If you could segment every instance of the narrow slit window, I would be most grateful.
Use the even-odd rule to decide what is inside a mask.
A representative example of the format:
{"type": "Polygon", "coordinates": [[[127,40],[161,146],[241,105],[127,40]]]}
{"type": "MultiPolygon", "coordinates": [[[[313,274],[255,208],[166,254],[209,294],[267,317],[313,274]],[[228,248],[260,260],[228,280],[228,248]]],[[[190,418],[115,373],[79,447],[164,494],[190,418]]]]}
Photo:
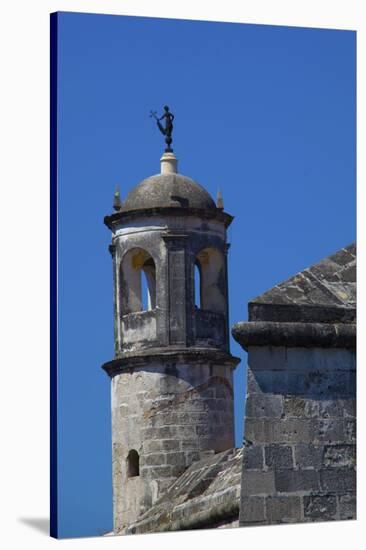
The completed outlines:
{"type": "Polygon", "coordinates": [[[128,478],[135,477],[139,476],[139,455],[137,451],[133,449],[129,453],[127,459],[127,476],[128,478]]]}

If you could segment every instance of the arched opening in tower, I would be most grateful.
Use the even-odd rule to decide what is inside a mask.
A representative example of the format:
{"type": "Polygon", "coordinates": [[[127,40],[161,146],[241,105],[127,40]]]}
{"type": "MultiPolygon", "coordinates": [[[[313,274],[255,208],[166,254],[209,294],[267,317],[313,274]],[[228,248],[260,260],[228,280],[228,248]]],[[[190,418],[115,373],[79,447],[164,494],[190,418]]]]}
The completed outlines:
{"type": "Polygon", "coordinates": [[[198,265],[200,277],[199,288],[195,293],[196,297],[195,300],[197,305],[197,295],[200,295],[200,309],[221,313],[225,313],[226,306],[225,287],[225,266],[223,253],[219,250],[215,248],[205,248],[198,253],[196,257],[196,265],[198,265]]]}
{"type": "Polygon", "coordinates": [[[153,310],[156,306],[156,269],[154,260],[146,250],[139,248],[133,248],[126,253],[121,262],[121,276],[120,295],[122,315],[148,310],[153,310]]]}
{"type": "Polygon", "coordinates": [[[195,286],[194,284],[195,292],[195,307],[197,308],[201,308],[201,278],[200,267],[198,262],[195,263],[194,272],[194,278],[195,286]]]}
{"type": "Polygon", "coordinates": [[[128,478],[135,477],[139,476],[139,456],[138,452],[134,449],[133,449],[129,451],[127,458],[127,476],[128,478]]]}
{"type": "Polygon", "coordinates": [[[142,281],[142,296],[141,301],[143,310],[150,310],[156,308],[156,274],[155,265],[153,260],[150,256],[146,261],[142,267],[141,271],[142,281]]]}

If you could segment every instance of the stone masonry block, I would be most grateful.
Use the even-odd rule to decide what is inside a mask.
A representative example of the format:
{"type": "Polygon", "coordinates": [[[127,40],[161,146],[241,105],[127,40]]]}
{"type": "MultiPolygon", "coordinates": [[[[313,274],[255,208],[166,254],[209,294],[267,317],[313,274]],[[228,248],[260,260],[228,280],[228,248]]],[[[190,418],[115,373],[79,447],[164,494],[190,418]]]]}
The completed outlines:
{"type": "Polygon", "coordinates": [[[269,472],[257,471],[245,471],[244,469],[242,477],[242,496],[264,495],[273,494],[275,490],[274,477],[274,472],[270,471],[269,472]]]}
{"type": "Polygon", "coordinates": [[[201,392],[202,397],[207,398],[214,398],[215,396],[215,388],[207,388],[201,392]]]}
{"type": "Polygon", "coordinates": [[[250,394],[246,402],[246,417],[251,417],[258,418],[265,417],[276,418],[280,418],[283,412],[283,400],[282,396],[260,393],[262,394],[250,394]]]}
{"type": "Polygon", "coordinates": [[[195,425],[180,425],[175,427],[176,434],[178,439],[191,439],[195,437],[196,435],[195,425]]]}
{"type": "Polygon", "coordinates": [[[166,440],[161,440],[162,448],[165,451],[176,451],[180,450],[180,443],[178,440],[174,439],[164,439],[166,440]]]}
{"type": "Polygon", "coordinates": [[[318,370],[314,370],[309,372],[297,372],[291,371],[287,372],[286,387],[285,393],[316,398],[329,398],[331,396],[334,398],[342,398],[351,397],[354,392],[354,374],[349,371],[330,372],[318,370]]]}
{"type": "Polygon", "coordinates": [[[210,418],[210,423],[212,422],[213,424],[218,425],[222,423],[222,421],[224,413],[220,411],[221,412],[211,412],[210,415],[209,420],[210,418]]]}
{"type": "Polygon", "coordinates": [[[269,468],[280,469],[290,469],[294,467],[293,460],[292,447],[284,445],[273,444],[265,447],[265,460],[266,464],[269,468]]]}
{"type": "Polygon", "coordinates": [[[199,447],[199,440],[197,439],[193,439],[191,440],[182,440],[180,444],[181,446],[181,450],[184,451],[194,451],[198,449],[199,447]]]}
{"type": "Polygon", "coordinates": [[[330,418],[324,419],[314,420],[314,443],[343,443],[345,438],[344,427],[344,423],[343,419],[335,418],[330,418]]]}
{"type": "Polygon", "coordinates": [[[346,401],[348,400],[332,399],[323,399],[319,401],[319,414],[320,418],[329,418],[334,417],[343,418],[343,412],[342,401],[346,401]]]}
{"type": "Polygon", "coordinates": [[[174,466],[182,466],[186,465],[186,454],[183,452],[171,452],[173,453],[168,453],[165,455],[166,463],[167,464],[174,466]]]}
{"type": "Polygon", "coordinates": [[[289,370],[306,371],[314,372],[315,371],[328,372],[331,374],[336,371],[347,371],[355,369],[355,358],[353,353],[349,350],[337,348],[333,349],[329,348],[327,349],[305,348],[292,347],[287,349],[287,367],[289,370]]]}
{"type": "Polygon", "coordinates": [[[232,402],[230,399],[229,403],[226,397],[225,399],[220,398],[215,400],[215,410],[220,411],[225,411],[231,408],[232,404],[232,402]]]}
{"type": "Polygon", "coordinates": [[[330,372],[328,377],[326,389],[325,396],[329,396],[335,398],[340,398],[347,399],[351,398],[355,396],[355,374],[356,374],[354,370],[350,370],[348,371],[340,371],[330,372]]]}
{"type": "Polygon", "coordinates": [[[273,443],[287,443],[308,442],[312,441],[313,437],[313,427],[311,421],[303,419],[285,419],[273,423],[273,443]]]}
{"type": "Polygon", "coordinates": [[[315,495],[317,496],[304,496],[303,500],[304,508],[304,517],[314,521],[318,521],[336,519],[337,510],[337,506],[336,497],[327,495],[323,496],[315,495]]]}
{"type": "Polygon", "coordinates": [[[160,412],[156,414],[150,418],[150,422],[151,426],[155,428],[158,427],[163,427],[172,425],[176,425],[178,422],[178,416],[177,414],[170,411],[163,411],[165,412],[160,412]]]}
{"type": "Polygon", "coordinates": [[[198,445],[200,451],[212,450],[214,448],[215,444],[216,443],[214,439],[209,436],[207,437],[199,437],[201,438],[197,439],[198,445]]]}
{"type": "Polygon", "coordinates": [[[317,417],[319,413],[319,402],[313,399],[309,399],[297,396],[286,396],[284,400],[284,413],[287,418],[291,417],[308,418],[317,417]]]}
{"type": "Polygon", "coordinates": [[[324,466],[329,467],[354,467],[356,460],[356,450],[355,445],[329,445],[324,448],[324,456],[323,460],[324,466]]]}
{"type": "Polygon", "coordinates": [[[349,419],[345,419],[347,420],[344,420],[344,438],[345,436],[344,442],[347,443],[356,443],[356,420],[349,419]]]}
{"type": "Polygon", "coordinates": [[[286,493],[302,491],[319,491],[319,478],[318,473],[314,470],[277,470],[275,473],[275,483],[276,491],[280,493],[286,493]]]}
{"type": "Polygon", "coordinates": [[[260,387],[259,382],[256,377],[256,375],[248,365],[247,374],[247,389],[248,395],[252,394],[253,393],[261,393],[262,389],[260,387]]]}
{"type": "Polygon", "coordinates": [[[185,465],[181,464],[183,465],[178,465],[172,466],[171,475],[176,478],[182,475],[183,473],[186,469],[186,465],[185,465]]]}
{"type": "Polygon", "coordinates": [[[305,444],[300,443],[294,446],[295,467],[305,469],[309,468],[318,469],[322,466],[323,450],[323,446],[319,445],[315,445],[304,443],[305,444]]]}
{"type": "Polygon", "coordinates": [[[191,435],[196,435],[200,437],[202,436],[206,436],[210,435],[212,431],[212,427],[206,424],[203,425],[200,425],[196,426],[195,431],[196,432],[191,435]]]}
{"type": "MultiPolygon", "coordinates": [[[[252,373],[255,379],[255,383],[257,387],[256,393],[260,393],[279,394],[283,395],[289,393],[289,385],[288,381],[289,373],[286,371],[264,370],[262,371],[256,371],[252,373]]],[[[254,391],[251,388],[252,384],[250,385],[248,384],[249,395],[254,391]]]]}
{"type": "Polygon", "coordinates": [[[201,453],[197,451],[189,451],[186,453],[186,461],[185,461],[187,465],[191,464],[192,462],[200,460],[202,457],[201,458],[201,453]]]}
{"type": "Polygon", "coordinates": [[[338,497],[339,503],[339,507],[340,519],[345,520],[352,519],[356,519],[356,494],[346,494],[338,497]]]}
{"type": "Polygon", "coordinates": [[[142,429],[142,437],[145,441],[149,439],[151,440],[162,439],[168,439],[176,437],[176,426],[165,426],[161,427],[153,428],[151,427],[142,429]]]}
{"type": "Polygon", "coordinates": [[[164,466],[148,467],[144,466],[146,467],[141,467],[140,474],[142,478],[154,479],[165,478],[169,478],[173,476],[172,471],[172,467],[170,466],[164,466]]]}
{"type": "Polygon", "coordinates": [[[240,524],[244,525],[248,523],[264,522],[266,518],[265,515],[265,507],[264,509],[265,497],[245,497],[241,499],[240,508],[240,524]]]}
{"type": "MultiPolygon", "coordinates": [[[[174,415],[175,421],[176,424],[183,425],[189,424],[193,422],[193,420],[191,420],[192,416],[193,415],[186,412],[181,412],[174,415]]],[[[205,414],[201,415],[205,418],[207,418],[205,414]]],[[[203,413],[199,413],[197,414],[201,414],[203,413]]]]}
{"type": "Polygon", "coordinates": [[[215,389],[215,394],[217,398],[222,398],[227,399],[228,395],[228,389],[224,386],[217,386],[215,389]]]}
{"type": "Polygon", "coordinates": [[[141,467],[144,466],[156,466],[165,465],[166,463],[166,454],[164,453],[153,453],[142,456],[140,460],[141,467]]]}
{"type": "Polygon", "coordinates": [[[356,416],[356,401],[355,397],[351,397],[353,398],[341,400],[340,403],[340,407],[342,410],[343,414],[345,418],[355,418],[356,416]]]}
{"type": "Polygon", "coordinates": [[[278,443],[289,444],[303,442],[311,442],[313,439],[313,426],[311,420],[301,419],[256,420],[252,419],[246,419],[245,428],[245,438],[254,443],[278,443]]]}
{"type": "Polygon", "coordinates": [[[254,371],[268,371],[277,370],[282,371],[288,368],[287,362],[288,350],[286,347],[275,346],[277,347],[263,347],[257,346],[250,355],[250,368],[254,371]]]}
{"type": "Polygon", "coordinates": [[[263,447],[255,445],[247,445],[244,447],[243,460],[243,465],[244,469],[249,470],[253,469],[258,470],[262,470],[264,465],[263,454],[263,447]]]}
{"type": "Polygon", "coordinates": [[[147,440],[149,441],[144,441],[143,444],[144,454],[154,453],[155,452],[159,452],[163,450],[163,440],[147,440]]]}
{"type": "Polygon", "coordinates": [[[181,406],[181,410],[185,412],[201,412],[206,410],[207,406],[203,400],[201,399],[196,399],[190,398],[185,401],[181,406]]]}
{"type": "Polygon", "coordinates": [[[213,437],[217,436],[223,439],[225,439],[229,436],[230,438],[230,432],[227,428],[226,426],[220,425],[212,425],[211,428],[211,433],[213,437]]]}
{"type": "Polygon", "coordinates": [[[244,440],[255,444],[263,442],[263,423],[261,420],[257,420],[253,418],[245,418],[244,431],[244,440]]]}
{"type": "MultiPolygon", "coordinates": [[[[178,423],[181,424],[196,424],[203,423],[207,422],[208,417],[206,413],[191,413],[188,415],[182,415],[182,422],[181,420],[181,416],[179,413],[178,418],[178,423]]],[[[218,413],[213,413],[214,415],[218,413]]]]}
{"type": "Polygon", "coordinates": [[[299,496],[285,496],[281,497],[275,496],[270,496],[266,499],[267,519],[268,523],[288,523],[297,522],[302,519],[301,500],[299,496]]]}
{"type": "Polygon", "coordinates": [[[354,469],[350,468],[329,468],[320,470],[320,477],[321,489],[326,492],[343,493],[352,492],[356,492],[356,473],[354,469]]]}
{"type": "Polygon", "coordinates": [[[212,411],[217,410],[217,402],[218,400],[214,398],[205,398],[204,401],[203,401],[207,410],[212,411]]]}

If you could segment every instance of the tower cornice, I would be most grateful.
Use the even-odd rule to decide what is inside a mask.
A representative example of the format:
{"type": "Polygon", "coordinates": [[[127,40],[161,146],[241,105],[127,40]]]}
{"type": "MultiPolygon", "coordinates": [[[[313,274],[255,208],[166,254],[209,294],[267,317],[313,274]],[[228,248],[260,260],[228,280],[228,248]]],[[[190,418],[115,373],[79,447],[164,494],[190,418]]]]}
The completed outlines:
{"type": "Polygon", "coordinates": [[[122,223],[139,218],[159,216],[184,216],[182,217],[193,216],[210,220],[216,220],[222,223],[227,227],[231,224],[234,218],[232,215],[218,209],[214,210],[193,208],[171,207],[156,207],[152,208],[146,208],[127,211],[119,211],[104,217],[104,224],[111,230],[122,223]]]}
{"type": "Polygon", "coordinates": [[[192,363],[192,369],[196,364],[203,363],[208,364],[211,362],[217,365],[218,363],[223,366],[230,366],[234,369],[240,361],[240,358],[234,356],[229,353],[214,349],[202,348],[180,348],[170,347],[169,349],[165,348],[151,348],[145,351],[137,353],[125,353],[121,356],[103,364],[102,367],[111,378],[116,375],[127,370],[143,366],[148,371],[150,363],[152,365],[157,362],[164,364],[173,362],[175,363],[192,363]]]}

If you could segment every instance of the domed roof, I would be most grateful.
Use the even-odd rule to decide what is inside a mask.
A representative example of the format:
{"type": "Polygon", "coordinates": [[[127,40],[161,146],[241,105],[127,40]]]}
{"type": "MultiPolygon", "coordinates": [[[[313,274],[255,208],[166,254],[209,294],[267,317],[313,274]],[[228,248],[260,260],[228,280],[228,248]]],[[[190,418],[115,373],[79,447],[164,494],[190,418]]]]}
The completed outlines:
{"type": "Polygon", "coordinates": [[[161,173],[149,177],[140,182],[127,196],[123,203],[121,210],[124,211],[162,207],[175,207],[205,209],[216,209],[215,202],[207,191],[195,181],[188,177],[178,173],[161,173]]]}

